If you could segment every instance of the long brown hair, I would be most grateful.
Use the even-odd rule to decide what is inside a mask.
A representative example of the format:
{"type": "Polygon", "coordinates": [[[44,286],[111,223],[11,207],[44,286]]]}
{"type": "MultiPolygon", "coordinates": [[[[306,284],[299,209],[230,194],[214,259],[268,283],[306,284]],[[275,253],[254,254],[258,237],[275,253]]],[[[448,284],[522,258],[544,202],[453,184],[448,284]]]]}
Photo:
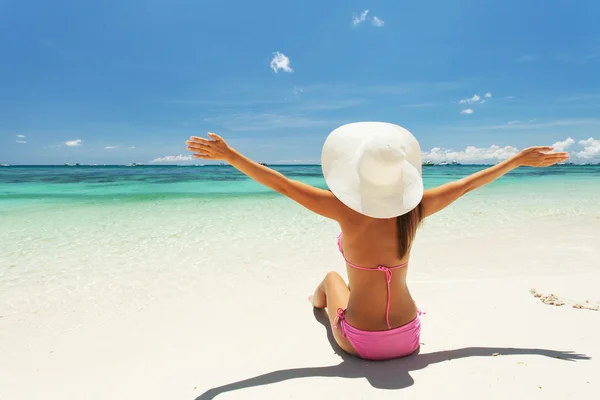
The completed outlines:
{"type": "Polygon", "coordinates": [[[398,246],[400,258],[404,258],[410,249],[418,228],[421,224],[423,220],[423,207],[421,201],[416,208],[403,215],[396,217],[398,246]]]}

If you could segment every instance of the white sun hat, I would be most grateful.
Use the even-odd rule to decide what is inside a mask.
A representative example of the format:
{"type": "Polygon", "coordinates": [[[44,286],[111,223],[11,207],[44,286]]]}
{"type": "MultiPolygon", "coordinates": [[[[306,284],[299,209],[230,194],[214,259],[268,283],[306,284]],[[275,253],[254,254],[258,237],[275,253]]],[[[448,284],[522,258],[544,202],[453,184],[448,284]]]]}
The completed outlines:
{"type": "Polygon", "coordinates": [[[418,206],[422,199],[424,190],[422,176],[421,151],[418,141],[409,131],[398,125],[382,122],[357,122],[344,125],[333,130],[326,139],[322,151],[321,159],[323,175],[330,190],[341,202],[358,213],[374,218],[391,218],[406,214],[418,206]]]}

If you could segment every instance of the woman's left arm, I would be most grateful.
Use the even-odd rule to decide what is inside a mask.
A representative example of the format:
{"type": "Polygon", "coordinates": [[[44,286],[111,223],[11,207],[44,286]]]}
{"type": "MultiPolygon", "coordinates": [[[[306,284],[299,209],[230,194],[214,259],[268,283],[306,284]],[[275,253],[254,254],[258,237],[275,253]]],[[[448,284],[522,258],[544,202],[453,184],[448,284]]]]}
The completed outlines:
{"type": "Polygon", "coordinates": [[[341,210],[340,203],[331,192],[297,181],[289,179],[279,172],[255,162],[228,146],[226,142],[219,136],[213,133],[208,133],[209,139],[192,136],[186,143],[188,150],[194,152],[193,157],[201,159],[216,160],[223,160],[254,180],[288,197],[308,209],[318,214],[335,220],[339,219],[341,210]]]}

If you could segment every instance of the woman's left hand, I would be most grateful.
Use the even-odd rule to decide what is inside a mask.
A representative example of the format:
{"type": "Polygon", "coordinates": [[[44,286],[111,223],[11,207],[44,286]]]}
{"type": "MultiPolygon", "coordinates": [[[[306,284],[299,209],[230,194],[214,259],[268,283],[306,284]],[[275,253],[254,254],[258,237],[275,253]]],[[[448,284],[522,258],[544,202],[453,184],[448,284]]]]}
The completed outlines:
{"type": "Polygon", "coordinates": [[[186,141],[187,149],[188,150],[194,153],[193,156],[195,158],[211,160],[218,160],[229,161],[234,152],[220,136],[214,133],[209,132],[208,135],[209,139],[194,136],[190,137],[190,140],[186,141]]]}

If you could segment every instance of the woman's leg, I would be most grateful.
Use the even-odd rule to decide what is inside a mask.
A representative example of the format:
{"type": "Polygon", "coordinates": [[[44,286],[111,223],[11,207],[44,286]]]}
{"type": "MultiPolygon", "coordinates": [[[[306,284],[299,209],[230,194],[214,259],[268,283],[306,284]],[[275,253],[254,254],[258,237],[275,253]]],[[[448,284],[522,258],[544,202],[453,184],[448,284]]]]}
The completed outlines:
{"type": "Polygon", "coordinates": [[[338,345],[347,353],[355,355],[357,354],[351,343],[347,339],[342,336],[341,329],[335,327],[334,322],[336,318],[338,308],[345,310],[348,303],[350,293],[349,289],[344,280],[337,272],[332,271],[327,273],[323,280],[316,289],[311,300],[314,307],[319,308],[326,308],[334,337],[338,345]]]}

